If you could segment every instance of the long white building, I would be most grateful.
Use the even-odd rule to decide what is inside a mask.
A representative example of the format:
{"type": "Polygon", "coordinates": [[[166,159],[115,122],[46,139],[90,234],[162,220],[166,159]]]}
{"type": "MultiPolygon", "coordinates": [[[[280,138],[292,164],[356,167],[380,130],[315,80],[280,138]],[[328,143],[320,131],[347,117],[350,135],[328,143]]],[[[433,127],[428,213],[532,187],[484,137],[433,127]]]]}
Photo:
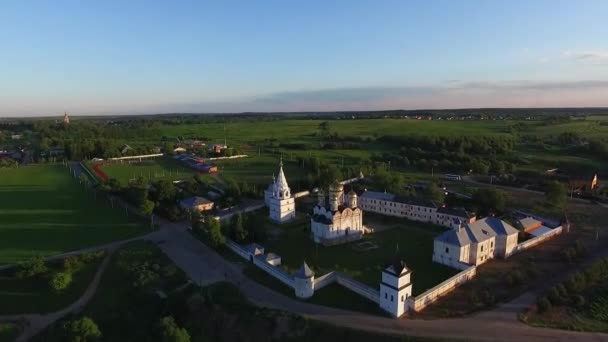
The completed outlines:
{"type": "Polygon", "coordinates": [[[363,210],[389,216],[404,218],[415,221],[432,223],[454,229],[459,227],[461,223],[471,223],[475,222],[476,218],[474,214],[460,208],[449,208],[438,206],[433,201],[418,198],[398,196],[390,193],[370,191],[365,191],[360,197],[360,206],[363,210]]]}
{"type": "Polygon", "coordinates": [[[442,264],[455,268],[462,269],[466,268],[470,265],[479,265],[497,256],[504,258],[509,257],[517,246],[518,240],[518,230],[507,223],[495,217],[487,217],[472,223],[464,223],[459,228],[446,231],[434,239],[433,261],[442,264]]]}

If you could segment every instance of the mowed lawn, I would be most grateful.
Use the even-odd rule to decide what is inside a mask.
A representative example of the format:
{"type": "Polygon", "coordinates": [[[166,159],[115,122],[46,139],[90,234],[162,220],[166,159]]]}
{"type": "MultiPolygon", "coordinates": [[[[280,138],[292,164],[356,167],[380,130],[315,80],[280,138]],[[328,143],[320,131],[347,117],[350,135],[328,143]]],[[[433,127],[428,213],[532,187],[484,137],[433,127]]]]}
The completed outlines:
{"type": "Polygon", "coordinates": [[[124,211],[114,209],[102,198],[94,199],[92,193],[87,191],[72,178],[65,167],[58,165],[30,165],[12,169],[0,169],[0,264],[15,263],[37,255],[47,256],[137,236],[145,232],[144,226],[134,217],[126,217],[124,211]]]}
{"type": "Polygon", "coordinates": [[[141,177],[152,180],[165,179],[176,180],[190,178],[195,174],[194,170],[169,157],[160,157],[162,158],[149,159],[141,161],[129,161],[117,162],[101,166],[101,170],[106,173],[109,178],[114,178],[120,181],[121,183],[126,184],[131,180],[141,177]]]}
{"type": "Polygon", "coordinates": [[[368,235],[363,240],[342,245],[327,247],[314,244],[309,235],[310,231],[308,222],[302,218],[298,223],[286,224],[278,227],[282,232],[279,238],[274,240],[270,239],[263,244],[267,253],[272,252],[279,254],[282,259],[283,266],[291,272],[297,271],[304,260],[314,270],[317,276],[333,271],[340,271],[374,288],[378,288],[384,266],[398,254],[412,271],[413,289],[414,294],[419,294],[447,279],[459,271],[432,262],[433,238],[441,232],[434,226],[405,221],[397,223],[394,228],[368,235]],[[366,251],[355,250],[354,246],[363,241],[370,241],[379,248],[366,251]]]}

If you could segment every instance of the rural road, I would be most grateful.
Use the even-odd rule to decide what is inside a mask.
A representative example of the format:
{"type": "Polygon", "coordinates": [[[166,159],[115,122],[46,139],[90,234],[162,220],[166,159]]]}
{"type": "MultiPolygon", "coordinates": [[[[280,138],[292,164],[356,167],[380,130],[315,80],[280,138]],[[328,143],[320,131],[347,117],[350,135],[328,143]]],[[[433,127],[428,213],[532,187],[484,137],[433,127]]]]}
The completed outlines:
{"type": "Polygon", "coordinates": [[[186,230],[186,226],[181,224],[164,224],[159,237],[163,242],[158,245],[193,281],[205,285],[221,280],[229,281],[236,285],[250,301],[259,306],[283,310],[302,315],[309,318],[340,326],[382,333],[416,336],[455,338],[469,340],[508,341],[608,341],[608,334],[578,332],[541,328],[533,328],[518,321],[517,314],[524,308],[535,301],[535,295],[527,293],[506,304],[501,305],[493,310],[463,318],[432,320],[394,319],[337,309],[311,304],[282,295],[263,286],[243,275],[240,267],[228,261],[196,239],[186,230]]]}
{"type": "MultiPolygon", "coordinates": [[[[492,187],[509,191],[523,192],[533,194],[545,196],[545,192],[523,188],[507,186],[494,184],[490,184],[481,182],[475,180],[469,176],[462,176],[462,182],[468,183],[474,185],[486,187],[492,187]]],[[[585,204],[589,204],[590,202],[589,200],[576,197],[568,198],[568,200],[576,202],[585,204]]]]}

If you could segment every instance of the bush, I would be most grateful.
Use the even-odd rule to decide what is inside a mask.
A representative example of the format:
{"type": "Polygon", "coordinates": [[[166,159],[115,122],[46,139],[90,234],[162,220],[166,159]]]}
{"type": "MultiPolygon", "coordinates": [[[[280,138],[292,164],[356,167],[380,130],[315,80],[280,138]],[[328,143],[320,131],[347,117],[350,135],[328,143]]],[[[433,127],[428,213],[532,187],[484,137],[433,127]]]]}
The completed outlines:
{"type": "Polygon", "coordinates": [[[74,272],[78,270],[82,267],[82,263],[78,256],[69,256],[63,259],[63,267],[65,272],[74,272]]]}
{"type": "Polygon", "coordinates": [[[551,303],[547,297],[542,297],[537,301],[538,311],[541,313],[543,313],[547,311],[552,307],[551,303]]]}
{"type": "Polygon", "coordinates": [[[44,259],[41,257],[34,257],[22,263],[18,266],[18,270],[16,274],[17,278],[29,278],[43,274],[47,272],[48,268],[45,263],[44,259]]]}
{"type": "Polygon", "coordinates": [[[575,306],[580,307],[584,306],[586,301],[584,297],[580,295],[574,295],[572,298],[572,300],[575,306]]]}
{"type": "Polygon", "coordinates": [[[564,298],[568,296],[568,292],[564,285],[561,283],[557,285],[556,288],[558,291],[561,297],[565,297],[564,298]]]}
{"type": "Polygon", "coordinates": [[[186,329],[178,326],[173,317],[168,316],[162,318],[160,322],[160,326],[162,338],[161,340],[164,342],[190,342],[190,336],[186,329]]]}
{"type": "Polygon", "coordinates": [[[563,300],[557,288],[556,287],[552,287],[547,293],[547,297],[552,304],[555,305],[561,305],[563,302],[563,300]]]}
{"type": "Polygon", "coordinates": [[[522,272],[518,270],[509,273],[507,276],[506,281],[507,279],[507,284],[512,287],[517,286],[518,286],[523,282],[524,276],[522,272]]]}
{"type": "Polygon", "coordinates": [[[585,288],[587,284],[586,277],[580,272],[578,272],[573,275],[565,282],[565,286],[569,293],[573,294],[577,294],[585,288]]]}
{"type": "Polygon", "coordinates": [[[573,260],[575,256],[573,255],[572,250],[573,252],[572,248],[568,248],[568,249],[563,250],[560,252],[562,260],[568,263],[572,263],[573,260]]]}
{"type": "Polygon", "coordinates": [[[66,289],[71,284],[72,280],[72,274],[69,272],[57,272],[52,276],[50,281],[49,282],[50,287],[54,290],[56,291],[60,291],[66,289]]]}
{"type": "Polygon", "coordinates": [[[488,290],[484,290],[482,293],[482,301],[487,305],[493,305],[495,302],[495,298],[493,294],[489,291],[488,290]]]}
{"type": "Polygon", "coordinates": [[[71,342],[84,342],[95,341],[99,339],[102,335],[96,323],[91,319],[87,317],[83,317],[83,318],[76,320],[66,322],[63,327],[67,340],[71,342]]]}

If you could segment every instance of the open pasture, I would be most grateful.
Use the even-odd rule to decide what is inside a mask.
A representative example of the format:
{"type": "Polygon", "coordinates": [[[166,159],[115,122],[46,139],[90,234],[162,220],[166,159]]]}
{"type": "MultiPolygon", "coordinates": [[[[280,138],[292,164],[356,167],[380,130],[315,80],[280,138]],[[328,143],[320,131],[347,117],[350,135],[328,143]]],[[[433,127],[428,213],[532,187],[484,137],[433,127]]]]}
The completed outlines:
{"type": "Polygon", "coordinates": [[[114,178],[120,181],[121,183],[126,184],[131,180],[141,177],[145,179],[155,180],[160,179],[178,180],[179,179],[190,178],[195,174],[194,170],[169,157],[154,158],[146,159],[141,161],[137,160],[114,161],[100,166],[101,170],[110,178],[114,178]]]}
{"type": "Polygon", "coordinates": [[[90,191],[86,191],[84,187],[71,177],[67,168],[60,165],[29,165],[10,169],[0,169],[0,264],[19,262],[35,255],[47,256],[93,246],[136,236],[143,233],[145,229],[138,219],[126,216],[124,211],[112,209],[107,201],[101,198],[95,199],[90,191]]]}

